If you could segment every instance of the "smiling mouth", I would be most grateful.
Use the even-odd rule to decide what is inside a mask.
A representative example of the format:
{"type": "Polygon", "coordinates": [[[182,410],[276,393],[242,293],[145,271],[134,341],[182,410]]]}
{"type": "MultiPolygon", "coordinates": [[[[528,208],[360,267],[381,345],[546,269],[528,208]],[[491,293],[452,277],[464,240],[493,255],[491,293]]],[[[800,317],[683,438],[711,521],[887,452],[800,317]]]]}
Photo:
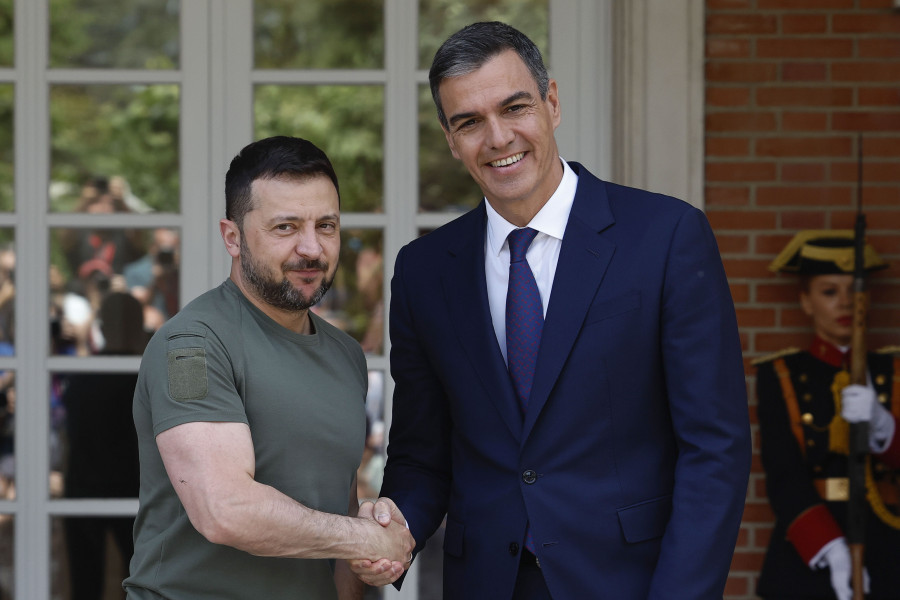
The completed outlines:
{"type": "Polygon", "coordinates": [[[495,167],[503,167],[511,165],[516,163],[522,159],[526,153],[521,152],[506,158],[495,161],[489,163],[490,166],[495,167]]]}

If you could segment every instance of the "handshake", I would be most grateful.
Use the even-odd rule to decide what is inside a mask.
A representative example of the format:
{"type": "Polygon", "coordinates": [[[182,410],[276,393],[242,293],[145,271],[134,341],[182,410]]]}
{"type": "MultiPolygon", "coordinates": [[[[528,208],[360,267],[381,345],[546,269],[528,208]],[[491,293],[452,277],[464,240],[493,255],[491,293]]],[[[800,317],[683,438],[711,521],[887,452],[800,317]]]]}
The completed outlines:
{"type": "Polygon", "coordinates": [[[394,583],[409,567],[413,558],[413,553],[416,543],[407,526],[406,520],[393,501],[388,498],[380,498],[375,502],[367,501],[360,504],[357,516],[365,531],[363,543],[367,555],[380,558],[347,560],[351,570],[362,582],[372,586],[382,586],[394,583]]]}

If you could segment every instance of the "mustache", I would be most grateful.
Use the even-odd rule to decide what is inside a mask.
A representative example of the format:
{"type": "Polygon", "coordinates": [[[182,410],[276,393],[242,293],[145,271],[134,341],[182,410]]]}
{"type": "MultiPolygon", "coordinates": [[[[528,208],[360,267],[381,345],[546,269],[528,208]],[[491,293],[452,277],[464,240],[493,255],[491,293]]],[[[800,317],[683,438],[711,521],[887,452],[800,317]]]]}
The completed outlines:
{"type": "Polygon", "coordinates": [[[299,261],[283,264],[282,267],[283,272],[294,270],[301,270],[314,269],[327,272],[329,266],[326,262],[319,260],[299,260],[299,261]]]}

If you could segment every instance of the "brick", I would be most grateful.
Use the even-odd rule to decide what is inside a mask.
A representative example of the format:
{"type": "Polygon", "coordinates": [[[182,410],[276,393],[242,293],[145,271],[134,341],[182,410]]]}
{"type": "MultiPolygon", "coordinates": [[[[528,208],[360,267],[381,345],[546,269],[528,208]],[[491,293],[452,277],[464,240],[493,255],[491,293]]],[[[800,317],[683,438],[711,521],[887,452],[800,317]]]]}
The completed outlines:
{"type": "Polygon", "coordinates": [[[776,165],[772,162],[746,162],[712,163],[708,162],[705,169],[707,182],[735,182],[744,183],[750,181],[766,182],[775,180],[776,175],[776,165]]]}
{"type": "Polygon", "coordinates": [[[757,234],[755,240],[755,249],[758,254],[766,254],[771,255],[773,259],[789,242],[794,237],[794,232],[787,232],[783,233],[773,233],[757,234]]]}
{"type": "Polygon", "coordinates": [[[808,106],[812,107],[823,106],[852,106],[853,100],[853,90],[849,87],[788,87],[779,86],[775,87],[761,87],[756,90],[756,103],[761,106],[808,106]]]}
{"type": "Polygon", "coordinates": [[[779,304],[797,302],[798,292],[797,281],[793,277],[789,278],[784,274],[784,283],[761,284],[757,284],[756,289],[756,302],[779,304]]]}
{"type": "Polygon", "coordinates": [[[880,132],[893,131],[900,132],[900,110],[889,112],[845,112],[835,113],[832,118],[832,128],[837,131],[873,131],[880,132]]]}
{"type": "Polygon", "coordinates": [[[826,229],[826,215],[821,211],[792,211],[790,212],[783,212],[780,217],[781,227],[791,229],[801,230],[806,229],[826,229]]]}
{"type": "Polygon", "coordinates": [[[893,107],[900,106],[900,87],[878,87],[876,88],[862,88],[858,90],[858,104],[861,106],[889,106],[893,107]]]}
{"type": "Polygon", "coordinates": [[[900,62],[855,62],[839,62],[831,65],[831,76],[833,81],[840,82],[844,81],[867,82],[885,82],[894,83],[900,79],[900,62]]]}
{"type": "Polygon", "coordinates": [[[732,600],[732,596],[744,596],[748,594],[750,589],[750,582],[748,578],[744,576],[736,576],[730,574],[727,579],[724,591],[724,596],[723,600],[732,600]]]}
{"type": "Polygon", "coordinates": [[[874,156],[900,156],[900,137],[877,137],[867,138],[863,137],[864,153],[865,157],[874,156]]]}
{"type": "Polygon", "coordinates": [[[788,132],[801,132],[799,131],[813,132],[826,131],[828,128],[829,115],[824,112],[786,112],[782,114],[782,130],[788,132]]]}
{"type": "Polygon", "coordinates": [[[882,14],[835,14],[832,18],[832,29],[834,33],[852,33],[856,34],[875,33],[900,33],[900,18],[882,14]]]}
{"type": "Polygon", "coordinates": [[[749,188],[745,186],[731,186],[727,187],[717,186],[706,186],[704,195],[705,201],[705,206],[710,207],[735,206],[745,206],[749,204],[750,192],[749,188]]]}
{"type": "Polygon", "coordinates": [[[706,47],[706,56],[709,58],[749,58],[751,55],[751,43],[749,39],[735,38],[707,38],[706,47]]]}
{"type": "MultiPolygon", "coordinates": [[[[900,160],[893,162],[875,162],[871,160],[864,160],[862,177],[864,184],[870,184],[876,182],[900,182],[900,160]]],[[[858,182],[858,164],[854,162],[840,162],[832,164],[830,175],[831,181],[842,182],[858,182]]]]}
{"type": "Polygon", "coordinates": [[[757,7],[764,10],[805,10],[810,11],[819,9],[826,10],[844,9],[844,10],[853,8],[855,0],[758,0],[757,7]]]}
{"type": "Polygon", "coordinates": [[[774,212],[766,211],[753,211],[715,210],[708,209],[705,213],[713,229],[721,234],[723,230],[740,230],[769,229],[774,227],[776,215],[774,212]]]}
{"type": "Polygon", "coordinates": [[[749,292],[750,288],[749,285],[740,283],[734,284],[730,283],[729,285],[732,297],[734,302],[737,303],[745,302],[749,301],[749,292]]]}
{"type": "Polygon", "coordinates": [[[787,82],[810,81],[826,81],[828,77],[828,67],[825,63],[817,62],[784,62],[781,66],[781,80],[787,82]]]}
{"type": "Polygon", "coordinates": [[[745,106],[749,103],[751,95],[750,89],[746,87],[707,87],[705,94],[706,102],[707,106],[720,107],[730,107],[745,106]]]}
{"type": "Polygon", "coordinates": [[[744,131],[774,131],[776,128],[776,119],[774,113],[770,112],[729,112],[725,113],[717,113],[707,114],[705,120],[707,132],[718,132],[725,131],[729,132],[744,131]]]}
{"type": "MultiPolygon", "coordinates": [[[[781,326],[788,328],[801,328],[810,326],[810,317],[798,306],[795,308],[783,309],[781,315],[781,326]]],[[[797,304],[798,301],[796,297],[793,303],[797,304]]]]}
{"type": "Polygon", "coordinates": [[[745,82],[750,83],[765,82],[773,80],[777,73],[777,64],[773,62],[756,62],[748,63],[725,61],[708,62],[705,69],[705,75],[707,82],[745,82]]]}
{"type": "Polygon", "coordinates": [[[748,156],[750,147],[749,139],[745,138],[719,138],[711,137],[706,139],[705,144],[705,154],[709,157],[715,156],[732,157],[748,156]]]}
{"type": "MultiPolygon", "coordinates": [[[[895,231],[900,230],[900,211],[896,210],[875,210],[867,208],[868,197],[864,195],[864,211],[867,219],[868,231],[895,231]]],[[[852,229],[856,219],[856,209],[845,211],[835,211],[831,213],[831,218],[834,228],[839,228],[852,229]]]]}
{"type": "Polygon", "coordinates": [[[734,259],[724,258],[723,262],[727,276],[730,278],[753,278],[763,276],[767,273],[767,267],[770,261],[754,259],[734,259]]]}
{"type": "Polygon", "coordinates": [[[758,547],[767,548],[771,539],[772,528],[768,527],[758,527],[756,530],[756,543],[758,547]]]}
{"type": "Polygon", "coordinates": [[[816,39],[775,37],[757,40],[756,49],[756,56],[762,58],[849,58],[853,56],[853,41],[849,39],[816,39]]]}
{"type": "Polygon", "coordinates": [[[755,523],[760,522],[765,523],[773,521],[774,516],[768,503],[748,503],[745,504],[743,516],[743,521],[749,523],[755,523]]]}
{"type": "Polygon", "coordinates": [[[865,186],[864,191],[864,206],[870,207],[875,206],[883,206],[896,207],[900,201],[900,187],[896,186],[865,186]]]}
{"type": "Polygon", "coordinates": [[[707,36],[718,34],[734,35],[747,34],[772,34],[777,32],[777,18],[772,14],[738,13],[718,14],[714,13],[706,19],[706,32],[707,36]]]}
{"type": "Polygon", "coordinates": [[[823,14],[788,14],[781,17],[781,31],[785,34],[799,34],[826,33],[828,26],[828,18],[823,14]]]}
{"type": "Polygon", "coordinates": [[[837,187],[833,186],[768,186],[757,189],[757,205],[769,207],[774,206],[807,206],[814,207],[837,206],[853,206],[853,188],[848,186],[837,187]]]}
{"type": "Polygon", "coordinates": [[[873,307],[869,309],[867,316],[869,326],[873,328],[883,327],[884,328],[895,328],[900,327],[900,309],[890,309],[873,307]]]}
{"type": "Polygon", "coordinates": [[[825,166],[820,163],[809,164],[805,163],[800,164],[792,163],[785,163],[780,166],[781,172],[781,180],[785,182],[800,183],[822,182],[825,178],[825,166]]]}
{"type": "Polygon", "coordinates": [[[792,347],[802,348],[806,348],[809,344],[812,338],[811,333],[801,332],[779,332],[777,333],[760,333],[756,335],[756,349],[759,351],[769,353],[792,347]]]}
{"type": "Polygon", "coordinates": [[[736,309],[738,324],[740,328],[753,327],[773,327],[776,325],[775,320],[775,311],[772,309],[757,308],[753,309],[749,308],[736,309]]]}
{"type": "Polygon", "coordinates": [[[853,138],[846,136],[824,137],[768,138],[757,140],[755,147],[755,155],[762,157],[845,157],[851,155],[853,148],[853,138]]]}
{"type": "Polygon", "coordinates": [[[750,242],[748,235],[730,234],[717,234],[716,237],[718,246],[720,253],[748,253],[750,242]]]}
{"type": "Polygon", "coordinates": [[[900,57],[900,40],[896,37],[885,37],[887,38],[867,39],[857,39],[857,53],[860,58],[896,58],[900,57]]]}

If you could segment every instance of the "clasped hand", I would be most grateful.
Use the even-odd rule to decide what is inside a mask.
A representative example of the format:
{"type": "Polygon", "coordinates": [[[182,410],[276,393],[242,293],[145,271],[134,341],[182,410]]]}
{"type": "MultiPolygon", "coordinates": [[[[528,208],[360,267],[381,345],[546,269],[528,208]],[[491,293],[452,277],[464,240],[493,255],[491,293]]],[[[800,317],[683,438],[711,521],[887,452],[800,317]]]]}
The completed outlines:
{"type": "Polygon", "coordinates": [[[374,503],[370,501],[363,502],[359,507],[358,518],[371,519],[380,526],[379,530],[373,532],[372,539],[375,551],[373,555],[381,558],[365,559],[348,560],[352,572],[362,581],[371,586],[382,586],[390,584],[397,580],[411,564],[415,542],[407,526],[406,521],[401,512],[390,498],[380,498],[374,503]]]}

